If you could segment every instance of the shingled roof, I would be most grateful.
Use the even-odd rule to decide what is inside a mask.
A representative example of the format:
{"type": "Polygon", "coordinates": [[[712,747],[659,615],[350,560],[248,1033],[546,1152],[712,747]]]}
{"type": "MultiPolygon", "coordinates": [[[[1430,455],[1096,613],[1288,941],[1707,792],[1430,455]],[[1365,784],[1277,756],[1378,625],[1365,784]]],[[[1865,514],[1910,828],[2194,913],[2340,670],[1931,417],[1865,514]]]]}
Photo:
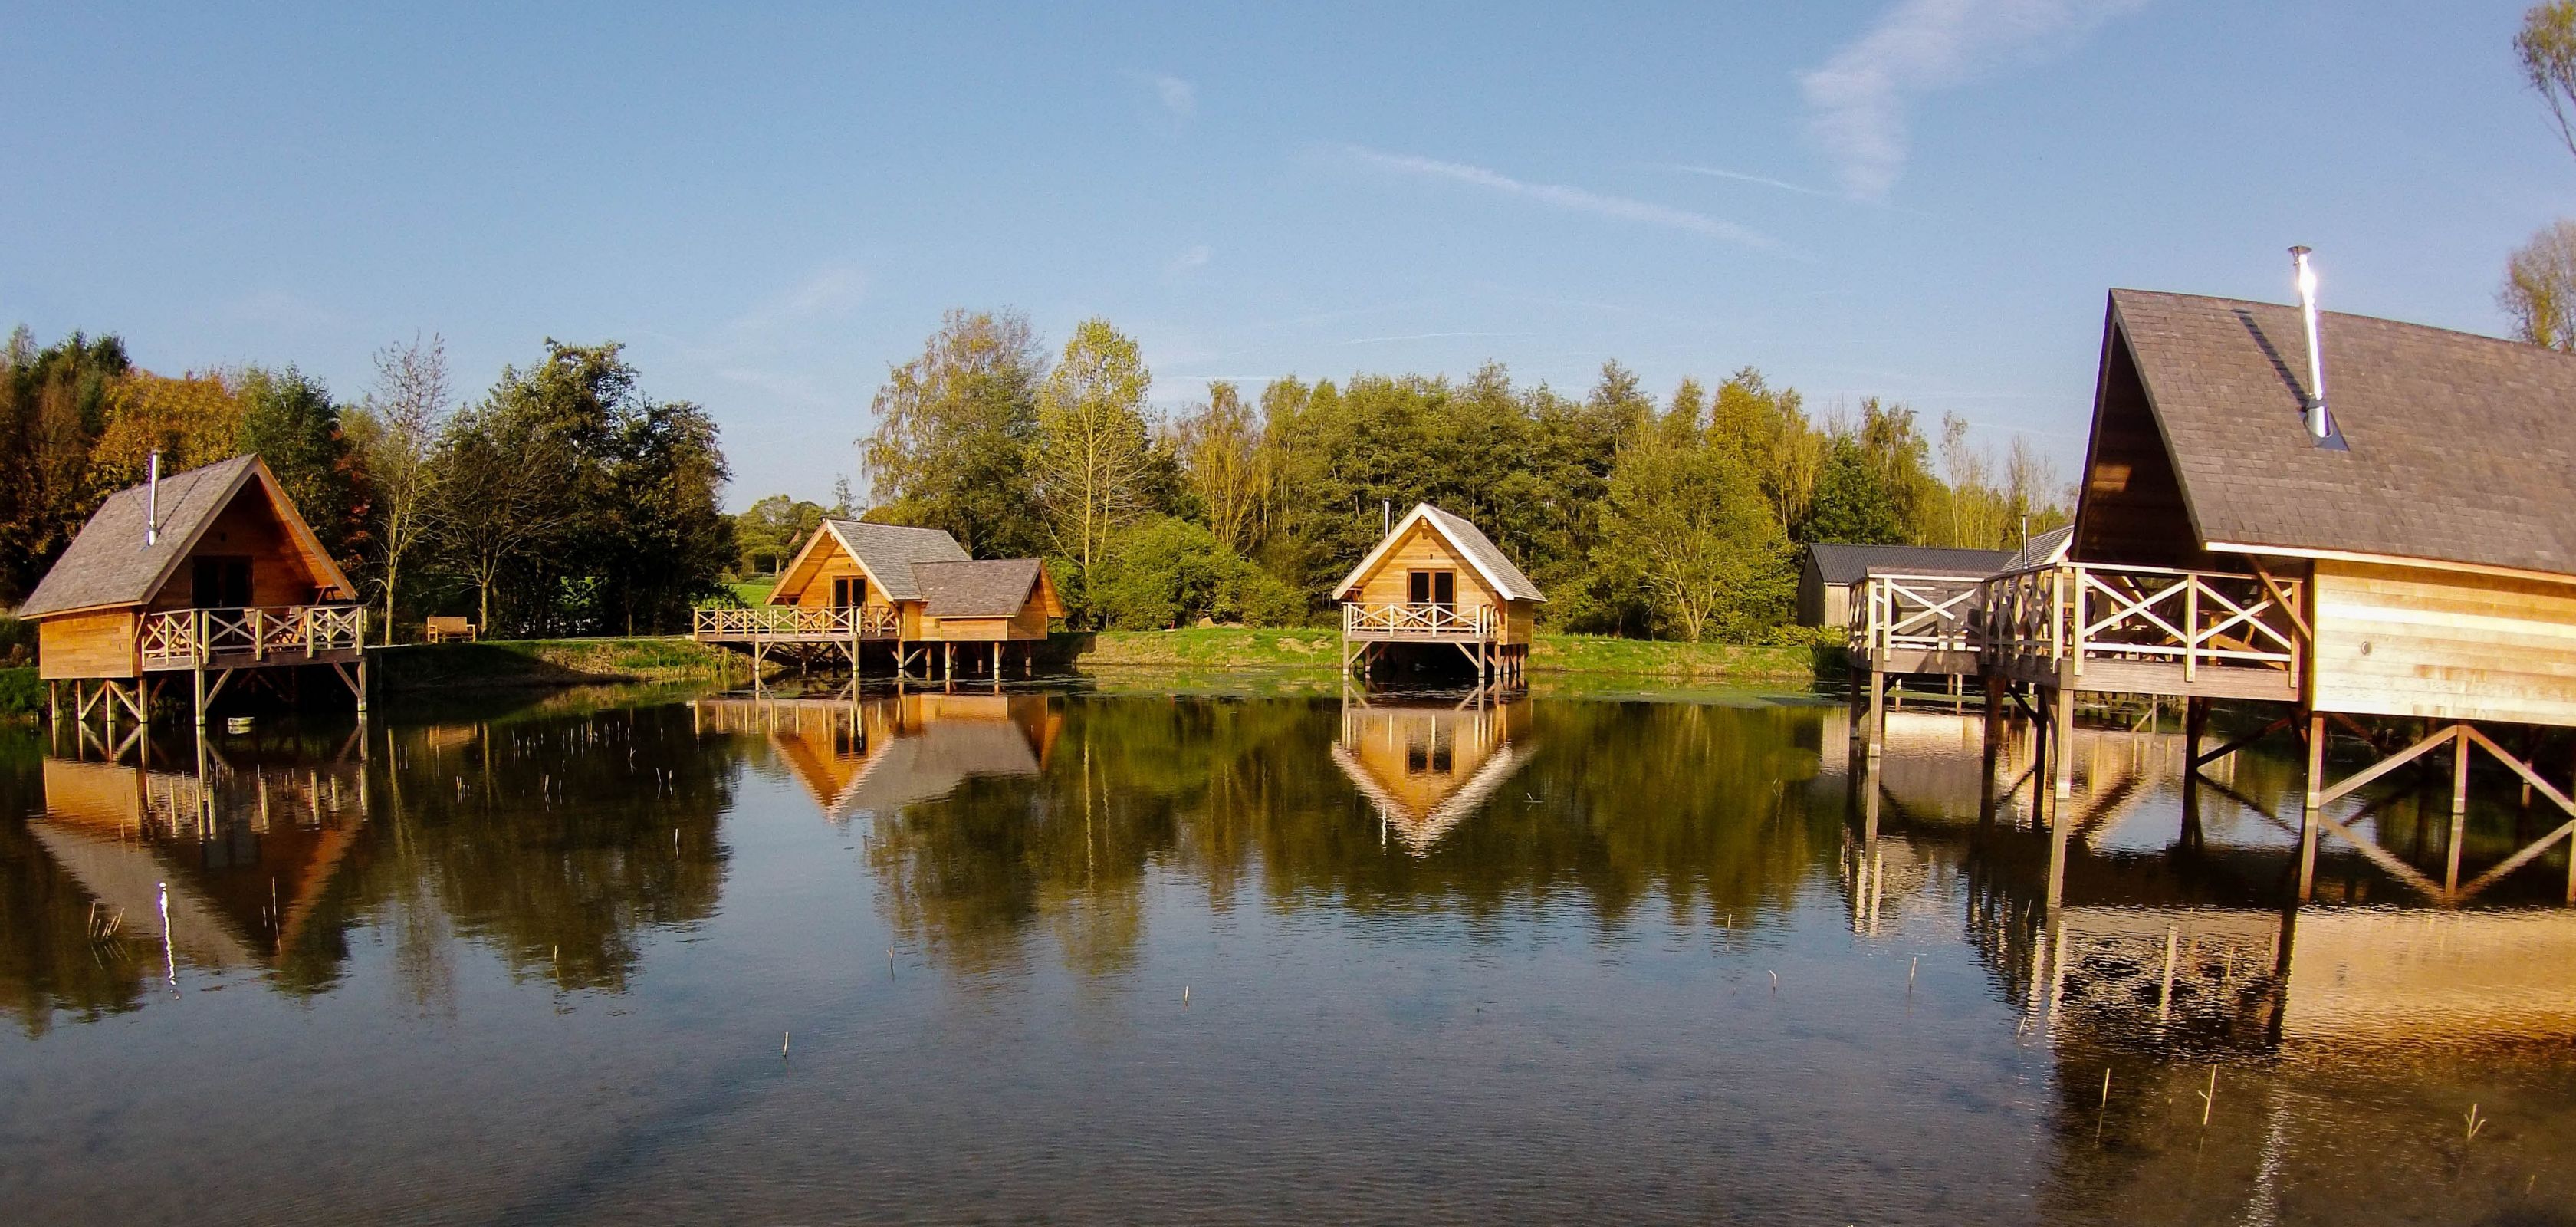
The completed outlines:
{"type": "Polygon", "coordinates": [[[1820,543],[1810,546],[1811,561],[1823,583],[1831,585],[1855,584],[1873,573],[1981,578],[2001,570],[2014,556],[2012,551],[1917,546],[1820,543]]]}
{"type": "Polygon", "coordinates": [[[325,588],[353,598],[354,589],[312,535],[267,467],[254,455],[244,455],[160,478],[158,496],[159,530],[154,544],[146,544],[146,525],[151,497],[145,485],[113,493],[99,508],[19,609],[19,617],[33,618],[82,610],[146,604],[160,590],[209,526],[250,482],[263,483],[267,497],[325,588]]]}
{"type": "Polygon", "coordinates": [[[914,576],[915,563],[966,562],[971,556],[945,530],[877,524],[851,520],[826,520],[826,526],[874,577],[889,600],[907,601],[924,599],[924,591],[914,576]]]}
{"type": "Polygon", "coordinates": [[[1460,554],[1503,599],[1545,603],[1546,597],[1474,523],[1425,502],[1417,504],[1333,589],[1338,598],[1348,593],[1419,520],[1443,535],[1460,554]]]}
{"type": "Polygon", "coordinates": [[[2320,325],[2329,404],[2350,450],[2313,448],[2301,427],[2307,356],[2300,310],[2293,306],[2122,289],[2110,292],[2108,344],[2126,344],[2174,467],[2192,528],[2205,548],[2261,552],[2266,548],[2388,556],[2562,574],[2576,573],[2576,451],[2568,424],[2576,418],[2576,357],[2515,342],[2368,317],[2326,313],[2320,325]]]}
{"type": "Polygon", "coordinates": [[[2062,562],[2069,551],[2075,526],[2067,524],[2030,537],[2021,549],[2013,554],[1998,570],[2017,571],[2040,565],[2062,562]]]}
{"type": "Polygon", "coordinates": [[[1042,562],[1034,558],[999,560],[964,560],[914,563],[910,569],[926,602],[923,613],[934,618],[1008,618],[1020,612],[1037,584],[1042,562]]]}

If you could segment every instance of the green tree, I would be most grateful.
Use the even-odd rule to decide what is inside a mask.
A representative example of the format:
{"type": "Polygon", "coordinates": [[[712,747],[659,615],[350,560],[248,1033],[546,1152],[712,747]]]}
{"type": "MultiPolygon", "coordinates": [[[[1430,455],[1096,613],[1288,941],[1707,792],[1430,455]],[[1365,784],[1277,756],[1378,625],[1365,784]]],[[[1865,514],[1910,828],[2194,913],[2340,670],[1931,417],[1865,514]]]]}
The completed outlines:
{"type": "Polygon", "coordinates": [[[1025,317],[1013,312],[977,313],[951,309],[916,359],[891,369],[872,404],[875,426],[860,442],[863,468],[876,504],[867,519],[948,530],[970,551],[989,556],[1023,556],[1038,552],[1045,538],[1028,465],[1036,434],[1038,386],[1045,374],[1045,357],[1025,317]]]}
{"type": "Polygon", "coordinates": [[[1827,448],[1804,534],[1804,540],[1822,543],[1901,544],[1905,538],[1903,515],[1897,500],[1856,439],[1847,436],[1833,439],[1827,448]]]}
{"type": "Polygon", "coordinates": [[[1150,504],[1145,483],[1154,460],[1143,411],[1151,377],[1135,342],[1098,317],[1078,324],[1057,365],[1038,389],[1036,431],[1029,462],[1039,502],[1047,512],[1058,548],[1075,561],[1086,580],[1111,535],[1150,504]]]}
{"type": "Polygon", "coordinates": [[[377,379],[362,404],[343,417],[355,452],[361,459],[375,491],[370,503],[375,565],[372,572],[384,606],[383,642],[393,642],[403,565],[434,533],[440,471],[436,463],[438,442],[451,397],[442,338],[388,346],[373,355],[377,379]]]}
{"type": "Polygon", "coordinates": [[[1601,543],[1595,548],[1598,572],[1635,585],[1648,604],[1655,624],[1695,641],[1728,631],[1742,634],[1777,623],[1791,588],[1788,540],[1742,458],[1710,439],[1701,428],[1696,384],[1686,383],[1663,419],[1645,427],[1621,454],[1609,482],[1601,543]]]}
{"type": "Polygon", "coordinates": [[[325,386],[290,366],[280,369],[252,366],[240,374],[237,395],[241,404],[237,450],[260,455],[325,549],[349,571],[363,569],[374,547],[369,530],[371,492],[363,462],[342,430],[342,413],[325,386]]]}
{"type": "Polygon", "coordinates": [[[1103,625],[1116,629],[1156,629],[1190,624],[1200,618],[1262,626],[1294,625],[1305,610],[1302,598],[1277,579],[1218,540],[1207,528],[1170,515],[1149,516],[1116,534],[1095,572],[1088,592],[1103,625]]]}
{"type": "Polygon", "coordinates": [[[20,326],[0,350],[0,604],[13,605],[25,597],[108,491],[97,488],[91,473],[91,452],[105,428],[110,401],[132,368],[118,336],[76,334],[39,350],[29,332],[20,326]]]}
{"type": "Polygon", "coordinates": [[[2497,296],[2498,305],[2513,321],[2518,339],[2563,352],[2576,352],[2576,222],[2560,220],[2541,230],[2509,257],[2504,279],[2497,296]]]}
{"type": "Polygon", "coordinates": [[[1215,538],[1240,553],[1253,547],[1269,501],[1269,459],[1259,426],[1234,384],[1218,380],[1210,384],[1208,403],[1178,423],[1176,449],[1190,488],[1215,538]]]}

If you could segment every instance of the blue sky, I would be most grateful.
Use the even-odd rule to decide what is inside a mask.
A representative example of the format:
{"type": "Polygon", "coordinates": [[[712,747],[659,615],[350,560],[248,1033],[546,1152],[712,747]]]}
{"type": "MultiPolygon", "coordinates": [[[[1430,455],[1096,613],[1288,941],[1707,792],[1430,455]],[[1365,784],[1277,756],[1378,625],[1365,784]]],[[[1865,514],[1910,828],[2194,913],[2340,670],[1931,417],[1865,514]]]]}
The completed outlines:
{"type": "Polygon", "coordinates": [[[11,2],[0,26],[0,327],[118,332],[153,370],[293,362],[355,399],[375,348],[418,332],[444,334],[461,391],[474,395],[548,338],[626,341],[653,395],[702,401],[723,424],[738,506],[773,490],[820,498],[846,472],[885,367],[913,355],[946,306],[1021,308],[1052,342],[1099,314],[1141,339],[1164,408],[1202,397],[1208,378],[1342,377],[1356,370],[1465,374],[1488,358],[1577,394],[1615,356],[1657,388],[1754,364],[1822,409],[1873,394],[1968,417],[1994,445],[2021,433],[2074,468],[2111,285],[2285,300],[2290,243],[2314,246],[2329,308],[2500,333],[2493,295],[2504,255],[2567,208],[2576,165],[2511,57],[2523,0],[2407,4],[2141,0],[1869,0],[1861,3],[1333,8],[942,6],[927,15],[847,7],[406,9],[118,9],[11,2]]]}

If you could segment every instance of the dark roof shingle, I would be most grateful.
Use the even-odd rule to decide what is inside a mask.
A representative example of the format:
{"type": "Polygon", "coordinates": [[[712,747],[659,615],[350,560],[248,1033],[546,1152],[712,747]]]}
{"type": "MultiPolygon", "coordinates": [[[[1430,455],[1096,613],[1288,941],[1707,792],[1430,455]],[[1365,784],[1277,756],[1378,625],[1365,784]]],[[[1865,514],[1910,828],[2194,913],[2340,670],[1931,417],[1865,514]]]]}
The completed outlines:
{"type": "Polygon", "coordinates": [[[2576,358],[2531,345],[2370,317],[2323,313],[2320,328],[2328,401],[2350,451],[2312,447],[2300,422],[2308,368],[2301,312],[2295,306],[2116,289],[2110,295],[2111,320],[2129,347],[2172,458],[2200,544],[2348,552],[2576,574],[2576,453],[2569,443],[2569,421],[2576,418],[2576,358]]]}
{"type": "Polygon", "coordinates": [[[1021,612],[1037,583],[1041,561],[1034,558],[999,560],[921,562],[910,568],[926,601],[923,612],[934,618],[1007,618],[1021,612]]]}
{"type": "Polygon", "coordinates": [[[89,520],[17,612],[24,618],[91,608],[136,605],[149,601],[205,526],[223,511],[257,462],[255,456],[245,455],[162,477],[158,494],[160,526],[156,544],[146,545],[147,487],[138,486],[112,494],[89,520]]]}
{"type": "Polygon", "coordinates": [[[925,596],[913,569],[916,563],[966,562],[970,556],[945,530],[888,525],[850,520],[830,520],[825,523],[876,579],[890,600],[921,600],[925,596]]]}
{"type": "Polygon", "coordinates": [[[1868,545],[1820,543],[1809,546],[1812,562],[1824,584],[1853,584],[1873,573],[1981,577],[1995,573],[2013,558],[2013,551],[1894,545],[1868,545]]]}

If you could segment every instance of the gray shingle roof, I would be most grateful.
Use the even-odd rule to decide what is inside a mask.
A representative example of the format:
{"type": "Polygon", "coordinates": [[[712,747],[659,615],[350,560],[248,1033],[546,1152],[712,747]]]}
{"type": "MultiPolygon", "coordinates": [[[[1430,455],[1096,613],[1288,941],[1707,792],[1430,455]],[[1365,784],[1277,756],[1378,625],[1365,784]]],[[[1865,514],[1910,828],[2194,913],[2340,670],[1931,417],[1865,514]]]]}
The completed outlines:
{"type": "Polygon", "coordinates": [[[1999,569],[2005,571],[2016,571],[2039,565],[2064,560],[2075,529],[2070,523],[2030,537],[2022,549],[2016,552],[1999,569]]]}
{"type": "MultiPolygon", "coordinates": [[[[255,455],[245,455],[162,477],[158,494],[160,527],[156,544],[146,545],[147,488],[141,485],[113,494],[103,503],[17,612],[23,618],[89,609],[149,603],[193,544],[247,482],[258,481],[265,470],[255,455]]],[[[347,591],[346,579],[325,559],[325,580],[347,591]]],[[[299,521],[290,525],[290,535],[301,535],[311,551],[310,532],[299,521]]]]}
{"type": "Polygon", "coordinates": [[[825,523],[876,579],[889,600],[922,600],[925,594],[912,569],[916,563],[966,562],[970,555],[944,530],[888,525],[849,520],[829,520],[825,523]]]}
{"type": "Polygon", "coordinates": [[[2338,452],[2311,447],[2299,421],[2307,376],[2301,312],[2288,305],[2114,289],[2109,308],[2113,326],[2130,347],[2176,469],[2199,542],[2373,554],[2576,574],[2576,457],[2568,424],[2576,418],[2576,358],[2526,344],[2368,317],[2325,313],[2320,324],[2329,403],[2351,450],[2338,452]]]}
{"type": "Polygon", "coordinates": [[[2015,557],[2012,551],[1893,545],[1867,545],[1820,543],[1809,546],[1812,563],[1824,583],[1836,585],[1855,583],[1873,573],[1973,577],[1983,577],[1997,572],[2015,557]]]}
{"type": "Polygon", "coordinates": [[[985,618],[1014,616],[1024,607],[1037,583],[1041,562],[1033,558],[1001,560],[920,562],[910,568],[926,601],[923,612],[935,618],[985,618]]]}

